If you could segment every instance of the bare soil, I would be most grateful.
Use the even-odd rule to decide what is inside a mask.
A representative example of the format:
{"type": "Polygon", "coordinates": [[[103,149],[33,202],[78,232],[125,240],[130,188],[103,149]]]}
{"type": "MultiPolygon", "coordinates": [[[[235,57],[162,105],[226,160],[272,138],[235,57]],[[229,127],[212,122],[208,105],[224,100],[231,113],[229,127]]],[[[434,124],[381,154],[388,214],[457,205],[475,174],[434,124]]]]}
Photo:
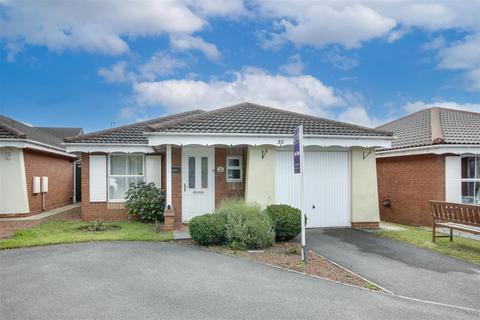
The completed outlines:
{"type": "MultiPolygon", "coordinates": [[[[233,250],[227,247],[221,246],[212,246],[200,247],[207,250],[219,253],[242,257],[251,260],[257,261],[265,264],[277,266],[282,268],[315,276],[367,289],[381,291],[381,289],[373,284],[342,268],[309,250],[307,262],[306,265],[301,258],[301,244],[294,242],[277,243],[270,247],[263,250],[252,250],[248,251],[238,250],[233,250]]],[[[188,246],[197,246],[190,240],[180,240],[176,242],[188,246]]]]}

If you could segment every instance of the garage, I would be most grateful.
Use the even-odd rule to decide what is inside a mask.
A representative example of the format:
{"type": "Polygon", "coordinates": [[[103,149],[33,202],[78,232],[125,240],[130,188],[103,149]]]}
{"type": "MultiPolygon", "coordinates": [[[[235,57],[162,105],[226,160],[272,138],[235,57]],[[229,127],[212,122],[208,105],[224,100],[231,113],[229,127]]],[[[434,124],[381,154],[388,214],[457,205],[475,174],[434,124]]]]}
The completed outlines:
{"type": "MultiPolygon", "coordinates": [[[[348,150],[342,151],[305,151],[305,161],[304,159],[305,171],[304,175],[305,183],[305,198],[306,214],[308,219],[307,228],[330,227],[346,227],[351,225],[350,202],[350,154],[348,150]]],[[[299,207],[300,199],[300,182],[299,175],[294,175],[293,162],[293,151],[277,151],[275,165],[275,202],[279,204],[287,204],[295,207],[299,207]]]]}

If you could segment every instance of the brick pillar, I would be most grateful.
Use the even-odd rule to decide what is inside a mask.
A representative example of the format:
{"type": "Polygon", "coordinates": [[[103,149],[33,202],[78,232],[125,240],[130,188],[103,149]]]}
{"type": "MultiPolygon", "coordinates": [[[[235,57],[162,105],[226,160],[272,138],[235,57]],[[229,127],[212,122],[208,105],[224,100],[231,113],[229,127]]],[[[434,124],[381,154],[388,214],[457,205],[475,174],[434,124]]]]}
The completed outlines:
{"type": "Polygon", "coordinates": [[[170,206],[166,208],[165,207],[164,216],[164,231],[172,231],[174,230],[175,222],[175,213],[174,209],[170,206]]]}

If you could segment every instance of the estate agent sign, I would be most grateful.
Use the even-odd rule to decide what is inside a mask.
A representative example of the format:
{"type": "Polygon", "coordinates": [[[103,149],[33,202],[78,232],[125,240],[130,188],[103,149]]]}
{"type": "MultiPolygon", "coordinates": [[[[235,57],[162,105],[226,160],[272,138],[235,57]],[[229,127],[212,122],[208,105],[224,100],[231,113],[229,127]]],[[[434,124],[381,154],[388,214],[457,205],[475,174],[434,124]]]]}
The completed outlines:
{"type": "Polygon", "coordinates": [[[300,175],[300,202],[298,206],[301,210],[301,230],[302,252],[302,259],[306,264],[307,260],[307,252],[305,236],[305,221],[304,198],[304,181],[303,177],[304,169],[303,139],[303,126],[301,125],[294,130],[294,173],[300,175]]]}

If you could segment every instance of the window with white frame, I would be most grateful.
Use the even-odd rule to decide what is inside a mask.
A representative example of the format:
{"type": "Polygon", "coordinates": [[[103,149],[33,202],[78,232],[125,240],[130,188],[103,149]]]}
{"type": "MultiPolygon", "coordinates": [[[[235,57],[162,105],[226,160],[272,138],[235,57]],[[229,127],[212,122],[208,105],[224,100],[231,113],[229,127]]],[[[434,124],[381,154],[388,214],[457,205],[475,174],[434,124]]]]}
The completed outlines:
{"type": "Polygon", "coordinates": [[[109,189],[109,201],[115,202],[124,201],[126,193],[132,183],[137,183],[145,181],[144,162],[144,155],[138,154],[111,154],[109,157],[109,175],[108,179],[109,189]]]}
{"type": "Polygon", "coordinates": [[[469,204],[480,204],[480,156],[464,156],[461,160],[461,174],[462,196],[462,202],[469,204]]]}
{"type": "Polygon", "coordinates": [[[226,172],[227,178],[227,182],[235,182],[242,181],[243,179],[243,158],[240,156],[228,156],[227,159],[226,172]]]}

